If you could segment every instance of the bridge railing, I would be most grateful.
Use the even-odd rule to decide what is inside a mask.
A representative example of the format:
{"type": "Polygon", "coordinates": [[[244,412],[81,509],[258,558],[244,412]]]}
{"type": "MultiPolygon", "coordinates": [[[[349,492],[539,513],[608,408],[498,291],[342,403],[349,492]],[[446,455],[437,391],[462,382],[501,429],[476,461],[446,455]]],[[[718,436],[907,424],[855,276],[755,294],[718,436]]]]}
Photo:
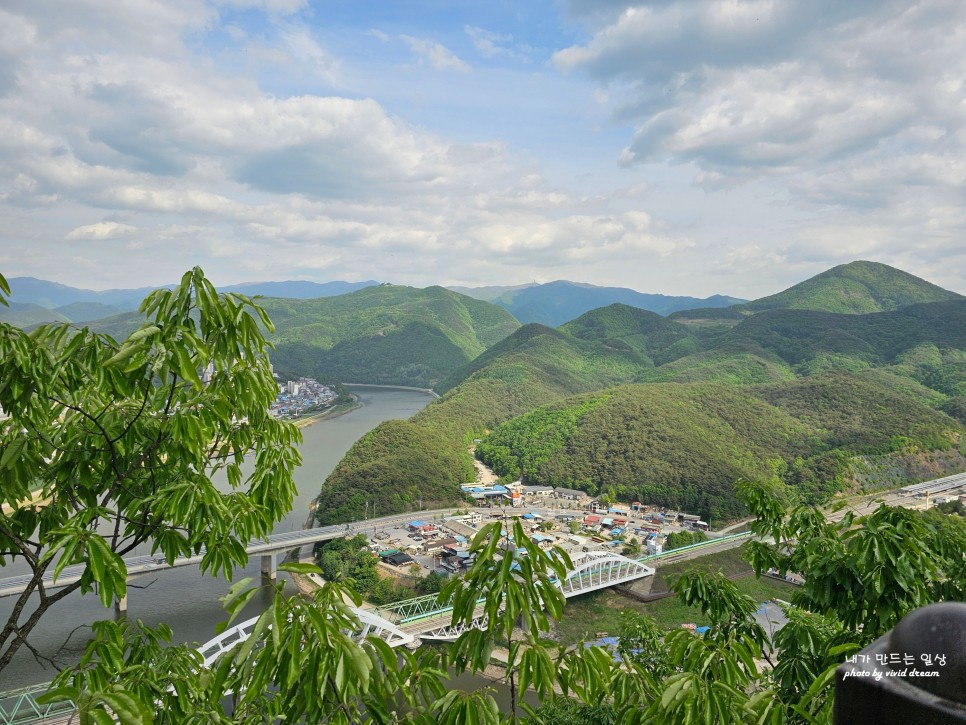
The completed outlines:
{"type": "Polygon", "coordinates": [[[52,683],[46,682],[26,687],[0,693],[0,722],[4,725],[24,725],[31,723],[40,722],[47,718],[57,715],[65,715],[76,710],[75,705],[69,701],[63,701],[43,705],[38,703],[37,699],[48,691],[52,683]]]}

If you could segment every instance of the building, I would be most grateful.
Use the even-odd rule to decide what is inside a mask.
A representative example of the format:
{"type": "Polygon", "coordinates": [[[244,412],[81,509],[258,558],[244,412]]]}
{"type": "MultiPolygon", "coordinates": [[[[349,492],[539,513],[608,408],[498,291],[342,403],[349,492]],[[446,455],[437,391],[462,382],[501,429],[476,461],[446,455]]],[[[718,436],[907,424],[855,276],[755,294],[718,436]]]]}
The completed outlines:
{"type": "Polygon", "coordinates": [[[558,487],[554,490],[554,494],[557,498],[575,501],[578,501],[588,496],[585,492],[564,488],[558,487]]]}
{"type": "Polygon", "coordinates": [[[555,488],[548,486],[536,486],[520,485],[517,490],[525,496],[533,496],[548,497],[554,494],[555,488]]]}

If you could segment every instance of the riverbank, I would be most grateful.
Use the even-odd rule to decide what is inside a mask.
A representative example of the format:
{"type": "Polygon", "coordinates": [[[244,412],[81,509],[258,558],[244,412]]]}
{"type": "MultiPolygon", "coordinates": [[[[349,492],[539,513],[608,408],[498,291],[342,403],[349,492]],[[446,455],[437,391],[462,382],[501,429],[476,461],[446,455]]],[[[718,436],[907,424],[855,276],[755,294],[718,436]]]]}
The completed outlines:
{"type": "Polygon", "coordinates": [[[348,387],[367,387],[415,391],[428,394],[437,399],[440,397],[435,391],[430,388],[423,388],[410,386],[366,383],[342,383],[343,386],[348,387]]]}
{"type": "Polygon", "coordinates": [[[291,420],[298,428],[305,428],[323,420],[335,418],[353,411],[363,406],[356,395],[350,395],[352,402],[340,404],[312,414],[301,416],[297,419],[291,420]]]}

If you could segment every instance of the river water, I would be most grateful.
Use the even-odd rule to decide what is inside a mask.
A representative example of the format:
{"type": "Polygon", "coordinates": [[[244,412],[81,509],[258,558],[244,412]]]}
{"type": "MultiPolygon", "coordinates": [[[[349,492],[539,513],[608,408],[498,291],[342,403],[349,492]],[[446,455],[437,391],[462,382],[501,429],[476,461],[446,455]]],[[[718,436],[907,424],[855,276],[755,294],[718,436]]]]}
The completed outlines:
{"type": "MultiPolygon", "coordinates": [[[[277,533],[300,529],[306,520],[309,507],[324,480],[355,441],[382,421],[408,418],[432,401],[431,395],[416,390],[375,387],[353,387],[352,391],[359,399],[361,407],[341,416],[321,421],[302,430],[304,441],[301,447],[303,465],[294,473],[298,491],[291,513],[274,528],[277,533]]],[[[132,580],[128,589],[128,617],[152,625],[164,622],[172,627],[175,642],[204,642],[215,636],[215,625],[227,618],[219,601],[229,588],[228,581],[202,574],[195,567],[180,567],[153,576],[145,575],[132,580]]],[[[114,613],[103,608],[95,595],[74,593],[50,609],[28,641],[44,655],[65,663],[76,662],[89,634],[86,624],[109,617],[114,613]],[[71,642],[63,649],[64,643],[75,629],[71,642]]],[[[56,676],[56,669],[38,664],[30,653],[22,647],[15,660],[0,676],[0,692],[49,680],[56,676]]],[[[255,577],[257,583],[260,571],[259,556],[254,556],[245,570],[236,572],[233,578],[255,577]]],[[[0,598],[0,616],[4,622],[11,612],[15,597],[0,598]]],[[[0,577],[22,573],[9,566],[0,569],[0,577]]],[[[257,601],[248,606],[253,614],[257,601]]]]}

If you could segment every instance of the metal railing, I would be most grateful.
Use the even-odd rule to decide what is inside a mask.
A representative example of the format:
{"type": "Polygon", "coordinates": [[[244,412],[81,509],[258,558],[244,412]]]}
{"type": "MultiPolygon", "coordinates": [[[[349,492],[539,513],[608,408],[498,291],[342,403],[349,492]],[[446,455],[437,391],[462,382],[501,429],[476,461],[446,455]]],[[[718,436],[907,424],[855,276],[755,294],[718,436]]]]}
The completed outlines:
{"type": "Polygon", "coordinates": [[[23,725],[29,723],[41,722],[55,716],[66,716],[75,711],[75,705],[69,701],[64,701],[48,704],[41,704],[37,702],[37,698],[45,694],[51,686],[50,681],[26,687],[0,693],[0,724],[5,725],[23,725]]]}

